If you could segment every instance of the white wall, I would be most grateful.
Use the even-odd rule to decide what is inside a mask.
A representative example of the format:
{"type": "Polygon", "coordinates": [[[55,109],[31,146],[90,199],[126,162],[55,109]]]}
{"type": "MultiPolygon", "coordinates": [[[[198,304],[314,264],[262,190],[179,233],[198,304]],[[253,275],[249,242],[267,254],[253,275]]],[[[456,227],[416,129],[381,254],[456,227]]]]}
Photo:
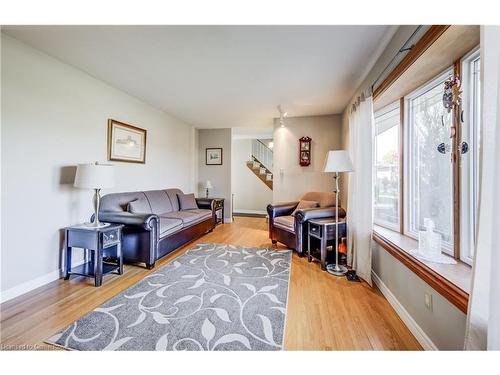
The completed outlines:
{"type": "Polygon", "coordinates": [[[442,350],[463,350],[465,331],[466,315],[458,309],[419,277],[377,244],[373,242],[372,251],[372,268],[374,272],[415,322],[422,334],[428,338],[423,342],[430,341],[435,348],[442,350]],[[432,312],[425,307],[425,293],[432,294],[432,312]]]}
{"type": "Polygon", "coordinates": [[[231,219],[231,179],[232,141],[232,129],[228,128],[222,129],[197,129],[198,137],[197,136],[198,149],[198,177],[197,188],[199,197],[205,197],[205,186],[206,180],[210,180],[213,187],[209,193],[210,197],[218,197],[225,198],[224,207],[224,214],[225,220],[229,222],[231,219]],[[206,165],[206,148],[223,148],[223,165],[206,165]]]}
{"type": "Polygon", "coordinates": [[[303,194],[309,191],[333,191],[334,186],[332,173],[323,173],[324,162],[328,151],[341,148],[341,115],[326,115],[324,116],[296,117],[287,118],[285,122],[286,126],[282,128],[279,124],[279,120],[275,119],[274,124],[274,166],[273,201],[278,202],[298,200],[303,194]],[[306,167],[299,166],[299,139],[304,136],[312,137],[311,150],[311,164],[306,167]]]}
{"type": "Polygon", "coordinates": [[[266,213],[266,206],[273,201],[273,191],[247,167],[246,162],[251,160],[252,150],[252,139],[233,139],[232,150],[232,170],[231,174],[232,188],[232,192],[234,195],[234,212],[251,213],[266,213]]]}
{"type": "Polygon", "coordinates": [[[67,167],[82,163],[107,160],[107,119],[112,118],[147,129],[146,164],[116,163],[116,188],[102,192],[125,191],[178,187],[187,192],[194,190],[194,128],[169,115],[74,68],[2,34],[2,47],[1,64],[2,72],[1,123],[2,182],[1,211],[2,220],[1,259],[1,288],[3,300],[58,277],[61,257],[62,227],[88,220],[92,210],[92,192],[72,188],[74,169],[67,167]]]}

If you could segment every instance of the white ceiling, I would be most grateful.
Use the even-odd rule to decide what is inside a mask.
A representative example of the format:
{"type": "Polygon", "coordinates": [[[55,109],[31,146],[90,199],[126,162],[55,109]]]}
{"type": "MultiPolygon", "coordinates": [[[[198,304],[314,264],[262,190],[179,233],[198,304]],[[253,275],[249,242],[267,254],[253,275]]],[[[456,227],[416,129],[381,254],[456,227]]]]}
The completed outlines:
{"type": "Polygon", "coordinates": [[[396,30],[394,26],[8,26],[2,28],[3,32],[72,65],[197,127],[272,127],[272,119],[278,115],[276,106],[281,103],[290,116],[302,116],[341,113],[356,90],[396,30]]]}

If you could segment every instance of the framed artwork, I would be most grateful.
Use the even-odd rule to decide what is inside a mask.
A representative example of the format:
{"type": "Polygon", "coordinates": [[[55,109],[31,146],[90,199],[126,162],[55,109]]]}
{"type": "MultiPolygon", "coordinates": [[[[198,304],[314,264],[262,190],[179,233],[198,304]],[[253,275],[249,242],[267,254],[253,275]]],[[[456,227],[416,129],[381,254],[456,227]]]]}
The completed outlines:
{"type": "Polygon", "coordinates": [[[145,163],[146,147],[146,140],[147,130],[143,129],[112,119],[108,119],[108,160],[112,161],[116,161],[136,163],[145,163]]]}
{"type": "Polygon", "coordinates": [[[206,165],[222,165],[223,161],[223,149],[221,148],[206,148],[206,165]]]}

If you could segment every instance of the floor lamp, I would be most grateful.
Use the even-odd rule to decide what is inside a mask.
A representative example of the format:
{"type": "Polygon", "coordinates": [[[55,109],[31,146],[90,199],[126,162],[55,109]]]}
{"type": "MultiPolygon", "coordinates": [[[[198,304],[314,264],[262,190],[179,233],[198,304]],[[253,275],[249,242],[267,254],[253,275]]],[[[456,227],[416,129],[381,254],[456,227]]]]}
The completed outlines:
{"type": "Polygon", "coordinates": [[[338,219],[339,197],[339,172],[351,172],[354,170],[348,152],[344,150],[330,150],[327,155],[323,172],[334,172],[336,204],[335,225],[336,223],[335,248],[335,264],[327,264],[327,272],[337,276],[344,276],[347,272],[347,268],[339,264],[338,243],[338,219]]]}

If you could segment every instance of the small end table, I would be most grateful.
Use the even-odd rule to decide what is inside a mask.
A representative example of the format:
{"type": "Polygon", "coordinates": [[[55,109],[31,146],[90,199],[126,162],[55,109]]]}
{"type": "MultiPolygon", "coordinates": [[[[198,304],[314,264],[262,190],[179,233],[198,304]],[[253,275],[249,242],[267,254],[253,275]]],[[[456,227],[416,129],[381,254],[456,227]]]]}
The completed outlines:
{"type": "MultiPolygon", "coordinates": [[[[326,260],[327,252],[326,248],[328,242],[335,242],[335,235],[336,231],[334,218],[326,218],[322,219],[312,219],[308,221],[308,248],[307,252],[308,256],[308,261],[311,262],[313,258],[320,261],[322,270],[326,270],[326,260]],[[315,238],[320,240],[320,259],[314,256],[311,250],[311,238],[315,238]]],[[[338,230],[339,240],[346,235],[346,221],[339,221],[339,226],[338,230]]],[[[338,252],[338,249],[334,250],[338,252]]]]}
{"type": "Polygon", "coordinates": [[[66,255],[65,280],[69,279],[70,275],[77,275],[89,277],[93,277],[95,282],[95,286],[98,287],[102,285],[103,275],[115,271],[119,274],[123,274],[123,257],[121,249],[121,237],[123,225],[119,224],[111,224],[107,226],[98,228],[88,227],[84,225],[76,225],[65,228],[65,249],[66,255]],[[85,251],[90,251],[90,261],[73,268],[71,267],[72,249],[74,247],[81,248],[85,251]]]}
{"type": "Polygon", "coordinates": [[[213,198],[210,197],[206,198],[197,198],[198,201],[204,202],[208,202],[215,201],[216,222],[215,225],[219,224],[224,223],[224,198],[213,198]],[[221,214],[220,219],[217,213],[219,212],[220,210],[221,214]]]}

